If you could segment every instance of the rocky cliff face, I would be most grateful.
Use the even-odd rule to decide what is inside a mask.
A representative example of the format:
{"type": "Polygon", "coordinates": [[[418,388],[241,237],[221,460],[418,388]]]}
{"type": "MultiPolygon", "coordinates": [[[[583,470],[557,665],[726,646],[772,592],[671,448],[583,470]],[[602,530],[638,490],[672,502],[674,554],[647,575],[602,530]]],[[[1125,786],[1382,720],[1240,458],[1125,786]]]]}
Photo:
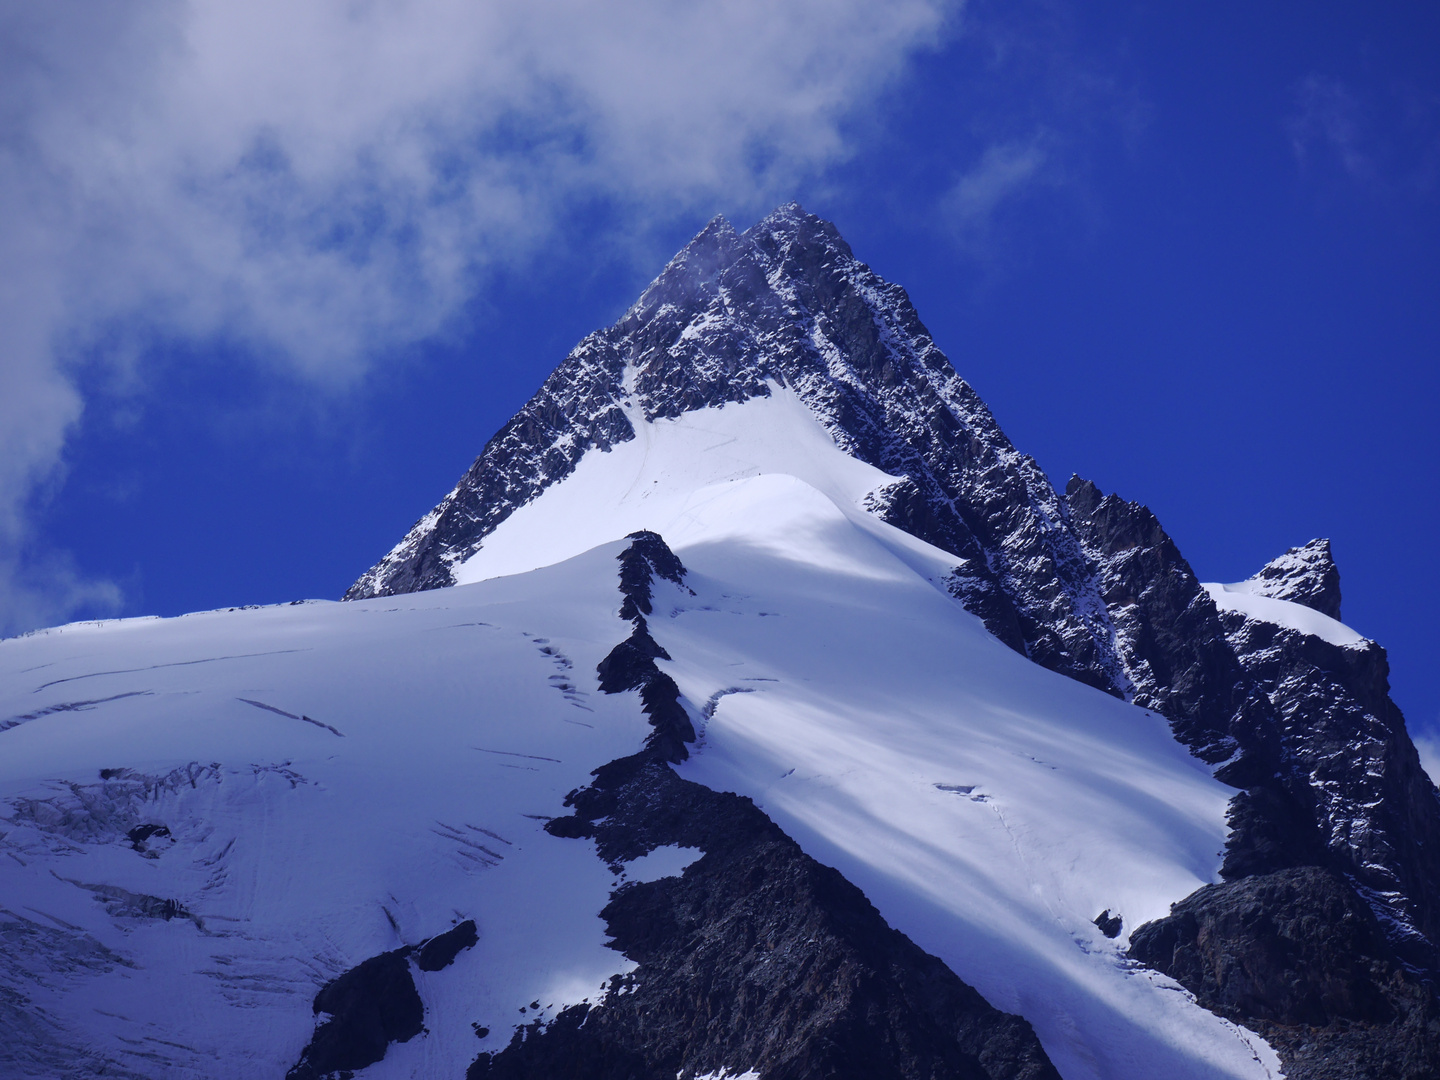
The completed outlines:
{"type": "Polygon", "coordinates": [[[1176,905],[1171,917],[1142,926],[1132,937],[1129,955],[1178,979],[1206,1007],[1261,1033],[1281,1054],[1287,1077],[1317,1080],[1423,1080],[1435,1076],[1440,1046],[1440,1013],[1431,976],[1398,960],[1386,927],[1341,873],[1317,866],[1300,866],[1207,887],[1176,905]]]}
{"type": "MultiPolygon", "coordinates": [[[[1384,649],[1362,638],[1326,637],[1231,609],[1220,610],[1150,511],[1075,479],[1067,488],[1072,520],[1093,563],[1117,633],[1118,649],[1139,703],[1167,715],[1178,738],[1204,760],[1219,763],[1216,776],[1242,789],[1232,802],[1223,883],[1205,888],[1177,906],[1169,918],[1140,928],[1132,937],[1131,956],[1178,979],[1208,1007],[1263,1032],[1285,1059],[1290,1077],[1424,1077],[1440,1070],[1440,1034],[1436,1006],[1436,902],[1440,895],[1440,796],[1424,771],[1389,692],[1384,649]]],[[[1317,539],[1272,561],[1235,591],[1304,606],[1334,619],[1339,613],[1339,576],[1326,541],[1317,539]]]]}
{"type": "Polygon", "coordinates": [[[1226,641],[1217,609],[1171,538],[1147,508],[1101,492],[1092,482],[1072,478],[1066,493],[1071,523],[1089,560],[1096,585],[1110,613],[1118,655],[1137,704],[1166,715],[1180,740],[1205,761],[1216,764],[1235,758],[1243,746],[1254,746],[1270,712],[1251,687],[1240,662],[1226,641]]]}
{"type": "Polygon", "coordinates": [[[1255,594],[1302,604],[1338,621],[1341,617],[1340,575],[1331,555],[1330,544],[1327,539],[1316,539],[1301,547],[1293,548],[1264,566],[1249,582],[1255,594]]]}
{"type": "MultiPolygon", "coordinates": [[[[355,598],[441,587],[507,516],[573,471],[581,457],[636,437],[626,410],[653,420],[791,388],[845,452],[897,478],[870,496],[867,510],[955,556],[949,590],[1001,640],[1049,668],[1165,715],[1179,740],[1235,789],[1223,878],[1134,934],[1132,956],[1177,978],[1211,1009],[1264,1031],[1282,1051],[1291,1077],[1440,1076],[1435,997],[1440,936],[1440,797],[1423,770],[1388,690],[1385,653],[1373,642],[1340,640],[1217,604],[1154,515],[1077,477],[1060,497],[1031,458],[1019,453],[931,339],[906,295],[858,261],[833,227],[791,204],[741,234],[717,218],[683,250],[616,324],[581,341],[516,417],[494,437],[454,490],[346,594],[355,598]]],[[[1341,583],[1326,540],[1315,540],[1268,563],[1241,591],[1339,620],[1341,583]]],[[[478,1075],[520,1075],[527,1062],[560,1062],[576,1050],[555,1037],[517,1045],[478,1066],[478,1075]]],[[[687,927],[711,919],[750,918],[673,890],[642,899],[687,927]]],[[[620,939],[633,932],[638,893],[611,911],[620,939]]],[[[666,957],[674,942],[657,938],[642,945],[666,957]]],[[[674,751],[682,734],[660,736],[674,751]]]]}

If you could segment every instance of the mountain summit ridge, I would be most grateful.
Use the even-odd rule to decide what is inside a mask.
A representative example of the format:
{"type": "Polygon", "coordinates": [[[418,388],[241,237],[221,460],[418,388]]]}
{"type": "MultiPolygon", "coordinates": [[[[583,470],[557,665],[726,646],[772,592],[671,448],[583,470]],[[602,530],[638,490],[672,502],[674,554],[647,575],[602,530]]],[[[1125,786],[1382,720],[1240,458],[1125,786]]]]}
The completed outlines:
{"type": "Polygon", "coordinates": [[[721,216],[714,219],[674,257],[613,327],[588,335],[486,447],[452,492],[346,593],[347,600],[443,586],[504,519],[570,473],[589,449],[608,450],[636,435],[623,406],[631,402],[649,421],[769,395],[772,382],[791,387],[845,452],[897,478],[869,507],[878,516],[957,557],[950,588],[1001,640],[1046,666],[1118,695],[1129,693],[1129,680],[1114,651],[1109,615],[1090,578],[1085,556],[1066,522],[1067,509],[1033,459],[1016,451],[979,397],[936,346],[904,289],[881,278],[855,257],[835,227],[791,202],[740,234],[721,216]]]}
{"type": "Polygon", "coordinates": [[[1245,583],[1251,592],[1276,599],[1287,600],[1309,607],[1337,621],[1341,621],[1340,573],[1332,557],[1330,541],[1324,538],[1317,538],[1299,547],[1292,548],[1268,563],[1245,583]]]}

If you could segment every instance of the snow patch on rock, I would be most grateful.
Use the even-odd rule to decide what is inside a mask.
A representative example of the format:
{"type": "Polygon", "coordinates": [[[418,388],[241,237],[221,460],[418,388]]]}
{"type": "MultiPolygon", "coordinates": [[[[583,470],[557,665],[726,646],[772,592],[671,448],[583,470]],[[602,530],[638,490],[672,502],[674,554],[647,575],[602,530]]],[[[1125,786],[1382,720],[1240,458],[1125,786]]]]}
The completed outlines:
{"type": "Polygon", "coordinates": [[[1204,587],[1218,608],[1224,611],[1235,611],[1251,618],[1320,638],[1333,645],[1342,646],[1364,645],[1368,640],[1348,626],[1305,605],[1257,592],[1255,578],[1246,581],[1232,584],[1204,583],[1204,587]]]}

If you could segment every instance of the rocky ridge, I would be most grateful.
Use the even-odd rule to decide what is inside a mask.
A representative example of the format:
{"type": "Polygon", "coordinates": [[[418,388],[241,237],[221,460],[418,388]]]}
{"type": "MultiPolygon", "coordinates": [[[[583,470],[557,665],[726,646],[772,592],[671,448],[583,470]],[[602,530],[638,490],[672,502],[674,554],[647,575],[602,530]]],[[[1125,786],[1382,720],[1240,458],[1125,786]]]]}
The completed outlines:
{"type": "MultiPolygon", "coordinates": [[[[1120,652],[1135,686],[1135,702],[1167,715],[1178,738],[1217,768],[1216,777],[1241,788],[1232,803],[1223,880],[1176,904],[1170,917],[1137,929],[1129,955],[1176,978],[1209,1008],[1261,1032],[1281,1053],[1291,1078],[1428,1077],[1440,1070],[1440,1011],[1437,1007],[1436,902],[1440,895],[1440,796],[1424,772],[1399,712],[1388,696],[1388,666],[1383,648],[1368,640],[1342,645],[1235,611],[1219,609],[1152,513],[1076,478],[1067,487],[1073,523],[1090,555],[1118,632],[1120,652]]],[[[1244,590],[1339,615],[1339,575],[1325,540],[1287,551],[1242,586],[1244,590]]]]}
{"type": "Polygon", "coordinates": [[[1301,604],[1339,621],[1341,617],[1340,575],[1332,557],[1329,540],[1320,538],[1288,551],[1265,565],[1246,585],[1256,594],[1301,604]]]}

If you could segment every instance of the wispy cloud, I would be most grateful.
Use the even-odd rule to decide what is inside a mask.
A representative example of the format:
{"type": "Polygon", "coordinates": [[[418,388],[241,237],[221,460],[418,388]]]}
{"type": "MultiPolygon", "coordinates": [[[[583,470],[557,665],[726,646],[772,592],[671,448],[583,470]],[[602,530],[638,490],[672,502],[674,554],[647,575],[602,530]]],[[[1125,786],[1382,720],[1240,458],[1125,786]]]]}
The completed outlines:
{"type": "MultiPolygon", "coordinates": [[[[858,0],[742,0],[708,5],[647,0],[602,5],[584,0],[259,0],[239,5],[210,0],[57,0],[0,10],[0,367],[0,568],[12,598],[29,588],[17,561],[27,533],[23,508],[38,479],[56,474],[67,433],[85,407],[65,367],[78,357],[134,357],[155,339],[222,340],[324,383],[344,383],[401,346],[445,330],[493,268],[531,255],[577,205],[602,200],[630,227],[712,207],[758,208],[848,153],[844,127],[940,30],[952,0],[903,0],[878,6],[858,0]]],[[[0,633],[35,620],[17,599],[0,611],[0,633]]]]}
{"type": "Polygon", "coordinates": [[[1356,97],[1342,82],[1312,74],[1297,85],[1294,90],[1295,108],[1286,122],[1292,149],[1302,167],[1313,164],[1318,155],[1332,156],[1352,178],[1369,181],[1376,177],[1374,165],[1363,145],[1365,136],[1360,104],[1356,97]]]}
{"type": "Polygon", "coordinates": [[[1412,737],[1420,757],[1422,766],[1433,782],[1440,786],[1440,733],[1433,731],[1412,732],[1412,737]]]}
{"type": "Polygon", "coordinates": [[[1103,213],[1096,182],[1103,162],[1132,157],[1144,142],[1154,111],[1143,91],[1124,41],[1093,33],[1081,7],[1042,0],[1011,0],[1007,3],[977,4],[966,9],[965,31],[947,57],[957,54],[968,60],[945,76],[959,88],[954,100],[963,104],[949,112],[950,131],[939,141],[951,150],[952,173],[935,206],[959,248],[992,280],[1058,243],[1092,237],[1103,213]]]}
{"type": "Polygon", "coordinates": [[[1363,92],[1339,79],[1313,73],[1293,86],[1291,109],[1285,119],[1285,130],[1300,170],[1314,178],[1343,177],[1347,185],[1387,196],[1430,197],[1440,179],[1440,99],[1432,89],[1404,80],[1366,85],[1363,92]]]}
{"type": "Polygon", "coordinates": [[[940,208],[962,241],[972,245],[983,243],[989,238],[995,217],[1002,204],[1016,201],[1035,188],[1056,183],[1051,153],[1047,147],[1050,138],[1043,131],[1023,140],[1003,142],[987,147],[973,167],[962,175],[942,198],[940,208]]]}

